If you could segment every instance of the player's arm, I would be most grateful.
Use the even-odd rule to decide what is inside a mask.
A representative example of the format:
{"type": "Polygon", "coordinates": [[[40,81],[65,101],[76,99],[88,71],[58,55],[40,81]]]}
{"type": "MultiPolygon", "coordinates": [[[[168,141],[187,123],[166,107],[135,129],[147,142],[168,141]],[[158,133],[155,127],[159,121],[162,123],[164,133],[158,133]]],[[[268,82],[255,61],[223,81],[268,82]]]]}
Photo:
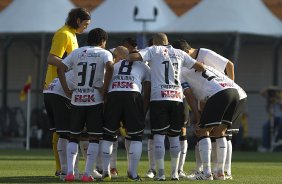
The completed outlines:
{"type": "Polygon", "coordinates": [[[192,89],[191,88],[188,88],[184,89],[183,93],[185,96],[185,98],[188,104],[191,108],[193,114],[194,114],[196,121],[196,123],[199,123],[200,119],[200,114],[198,108],[197,101],[194,96],[192,92],[192,89]]]}
{"type": "Polygon", "coordinates": [[[65,93],[67,97],[71,98],[72,92],[69,88],[67,84],[66,77],[65,78],[65,73],[68,69],[68,68],[62,61],[58,66],[58,67],[57,71],[60,82],[65,93]]]}
{"type": "Polygon", "coordinates": [[[200,62],[197,62],[191,67],[200,72],[203,72],[205,69],[204,64],[200,62]]]}
{"type": "Polygon", "coordinates": [[[59,67],[60,63],[61,63],[62,59],[50,53],[49,54],[47,58],[47,64],[52,65],[58,67],[59,67]]]}
{"type": "Polygon", "coordinates": [[[68,35],[64,33],[59,33],[61,34],[55,34],[53,39],[52,41],[52,45],[50,51],[50,52],[47,58],[47,62],[49,65],[53,65],[57,67],[59,66],[62,60],[63,59],[61,59],[66,51],[66,47],[68,42],[68,35]]]}
{"type": "Polygon", "coordinates": [[[234,64],[230,61],[228,61],[226,65],[225,72],[226,70],[226,74],[230,79],[235,80],[234,68],[234,64]]]}
{"type": "Polygon", "coordinates": [[[106,70],[104,79],[104,83],[101,90],[100,89],[100,93],[104,96],[107,93],[110,82],[111,79],[113,74],[114,68],[114,62],[112,61],[108,61],[106,64],[106,70]]]}
{"type": "Polygon", "coordinates": [[[145,114],[146,114],[149,108],[150,100],[151,86],[151,82],[149,81],[144,81],[143,84],[143,91],[144,93],[143,94],[144,108],[145,112],[144,110],[145,114]]]}

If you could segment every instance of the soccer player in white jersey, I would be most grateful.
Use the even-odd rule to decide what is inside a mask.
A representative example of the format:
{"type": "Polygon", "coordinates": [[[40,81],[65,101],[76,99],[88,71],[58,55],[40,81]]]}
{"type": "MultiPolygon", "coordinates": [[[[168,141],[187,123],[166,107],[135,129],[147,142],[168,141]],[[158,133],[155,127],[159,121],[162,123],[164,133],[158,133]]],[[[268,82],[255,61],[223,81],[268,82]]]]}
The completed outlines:
{"type": "Polygon", "coordinates": [[[180,67],[194,68],[200,71],[204,70],[203,65],[193,59],[186,53],[178,49],[174,49],[168,42],[166,34],[162,33],[156,33],[153,38],[153,42],[154,46],[148,47],[142,50],[138,53],[133,53],[129,55],[130,61],[139,60],[148,61],[151,69],[151,93],[150,112],[151,130],[154,135],[154,140],[155,156],[158,172],[156,180],[163,181],[167,179],[165,177],[164,164],[165,149],[164,145],[165,135],[167,135],[170,143],[171,167],[171,180],[179,180],[178,171],[177,172],[179,160],[180,148],[179,136],[184,122],[183,98],[182,89],[180,83],[180,67]]]}
{"type": "MultiPolygon", "coordinates": [[[[111,179],[110,170],[110,158],[112,153],[113,139],[120,127],[120,123],[122,120],[124,128],[127,130],[127,138],[129,146],[128,151],[128,170],[127,168],[128,179],[132,181],[141,181],[141,178],[138,176],[137,171],[138,164],[142,153],[142,139],[145,123],[145,111],[148,107],[148,103],[145,98],[149,96],[148,85],[150,85],[150,70],[148,66],[141,62],[129,62],[123,59],[124,60],[116,60],[113,76],[110,83],[104,112],[105,116],[104,133],[102,145],[103,161],[103,175],[104,181],[108,181],[111,179]],[[144,101],[141,94],[142,88],[142,84],[147,87],[144,88],[144,101]]],[[[114,54],[115,56],[119,53],[124,53],[128,54],[128,50],[124,46],[120,46],[115,49],[114,54]]]]}
{"type": "MultiPolygon", "coordinates": [[[[69,141],[69,137],[70,125],[69,126],[71,107],[70,98],[66,96],[60,82],[58,78],[55,78],[48,86],[48,87],[43,90],[44,96],[44,101],[45,105],[51,124],[53,124],[56,132],[59,134],[59,138],[57,146],[58,153],[61,167],[61,171],[60,176],[65,176],[67,172],[67,155],[66,153],[67,149],[67,145],[69,141]]],[[[74,90],[74,83],[73,78],[74,80],[73,70],[71,70],[66,73],[66,78],[68,85],[69,89],[74,90]]]]}
{"type": "Polygon", "coordinates": [[[67,148],[68,166],[68,173],[65,179],[67,181],[74,181],[73,165],[78,152],[78,141],[80,133],[82,132],[84,127],[86,127],[89,138],[89,144],[87,152],[87,158],[85,168],[85,172],[82,178],[83,182],[95,181],[92,175],[93,171],[93,166],[96,160],[99,148],[99,140],[103,133],[103,98],[106,94],[113,71],[113,58],[111,53],[104,49],[108,38],[107,34],[102,28],[97,28],[90,31],[88,35],[88,46],[77,49],[64,59],[58,70],[59,78],[63,88],[67,96],[71,97],[72,110],[71,115],[70,141],[67,148]],[[66,84],[65,73],[68,69],[73,69],[75,78],[75,90],[71,91],[66,84]]]}
{"type": "MultiPolygon", "coordinates": [[[[184,90],[191,90],[195,96],[197,100],[202,101],[206,103],[201,116],[200,121],[196,130],[199,138],[199,149],[200,155],[203,165],[203,173],[198,174],[192,179],[199,180],[212,180],[213,178],[211,171],[210,159],[211,149],[211,141],[209,137],[211,131],[214,131],[214,134],[217,139],[217,146],[222,146],[226,148],[223,144],[224,144],[223,138],[219,137],[224,137],[227,127],[231,125],[232,121],[239,99],[239,95],[237,89],[238,85],[233,81],[222,73],[209,66],[205,66],[206,70],[203,72],[198,72],[194,70],[183,68],[182,72],[181,79],[182,86],[184,90]]],[[[216,179],[224,179],[224,164],[226,157],[226,150],[222,149],[217,152],[217,158],[218,163],[223,163],[220,165],[218,164],[216,179]]]]}
{"type": "MultiPolygon", "coordinates": [[[[226,58],[218,54],[211,50],[203,48],[195,49],[190,46],[185,40],[181,39],[173,43],[173,46],[182,50],[186,52],[193,58],[199,61],[204,63],[206,65],[211,66],[222,73],[225,73],[230,79],[234,80],[235,76],[234,75],[234,66],[232,62],[226,58]]],[[[225,167],[225,173],[226,179],[232,179],[231,170],[232,145],[231,140],[232,134],[232,130],[238,130],[240,125],[239,120],[242,114],[244,109],[244,105],[246,100],[241,100],[240,101],[238,109],[241,109],[235,113],[238,114],[233,121],[232,127],[227,130],[228,134],[226,137],[227,141],[227,153],[225,167]]],[[[199,154],[198,143],[195,147],[196,165],[195,171],[186,177],[194,177],[195,173],[200,172],[202,168],[202,163],[199,159],[199,154]]],[[[212,160],[214,164],[214,171],[216,171],[217,160],[217,156],[216,152],[217,152],[216,140],[212,136],[212,160]]],[[[243,99],[247,96],[242,95],[242,99],[243,99]]],[[[247,94],[244,92],[243,90],[243,94],[247,94]]]]}

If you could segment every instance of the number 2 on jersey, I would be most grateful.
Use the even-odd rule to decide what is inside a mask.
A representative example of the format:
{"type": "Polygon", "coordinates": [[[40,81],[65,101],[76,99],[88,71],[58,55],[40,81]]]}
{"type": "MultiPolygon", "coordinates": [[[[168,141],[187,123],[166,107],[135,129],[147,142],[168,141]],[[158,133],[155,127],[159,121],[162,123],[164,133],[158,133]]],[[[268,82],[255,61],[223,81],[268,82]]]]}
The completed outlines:
{"type": "Polygon", "coordinates": [[[78,76],[81,76],[81,82],[78,83],[78,86],[84,86],[86,81],[87,67],[92,67],[91,68],[91,70],[89,83],[89,87],[93,87],[93,82],[95,74],[96,68],[96,63],[90,63],[89,66],[87,64],[87,62],[81,62],[79,63],[78,64],[78,65],[82,65],[82,71],[80,72],[78,72],[78,76]]]}
{"type": "MultiPolygon", "coordinates": [[[[165,78],[165,83],[168,84],[169,84],[169,75],[168,77],[169,73],[169,61],[164,61],[161,63],[165,65],[165,74],[164,72],[165,78]]],[[[172,64],[174,69],[173,71],[174,73],[174,79],[175,85],[178,85],[179,84],[178,77],[178,63],[174,63],[172,64]]]]}

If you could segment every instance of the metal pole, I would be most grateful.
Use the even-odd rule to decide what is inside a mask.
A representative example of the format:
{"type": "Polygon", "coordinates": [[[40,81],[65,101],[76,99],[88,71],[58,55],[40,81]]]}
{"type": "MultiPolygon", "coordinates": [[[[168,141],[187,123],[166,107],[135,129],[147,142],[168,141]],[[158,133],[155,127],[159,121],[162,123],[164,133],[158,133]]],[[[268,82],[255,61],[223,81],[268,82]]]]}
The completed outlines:
{"type": "Polygon", "coordinates": [[[31,111],[31,86],[29,90],[28,88],[27,99],[27,118],[26,133],[26,150],[29,151],[30,149],[30,117],[31,113],[30,115],[31,111]]]}
{"type": "Polygon", "coordinates": [[[8,55],[9,49],[12,43],[12,39],[11,37],[7,37],[9,38],[5,41],[3,49],[3,59],[2,76],[2,101],[3,115],[4,113],[3,119],[3,123],[5,124],[7,119],[7,115],[6,117],[7,111],[7,89],[8,71],[8,55]]]}
{"type": "Polygon", "coordinates": [[[233,60],[234,64],[235,75],[236,77],[238,73],[239,55],[240,48],[241,42],[241,38],[239,33],[236,33],[235,37],[234,50],[233,60]]]}

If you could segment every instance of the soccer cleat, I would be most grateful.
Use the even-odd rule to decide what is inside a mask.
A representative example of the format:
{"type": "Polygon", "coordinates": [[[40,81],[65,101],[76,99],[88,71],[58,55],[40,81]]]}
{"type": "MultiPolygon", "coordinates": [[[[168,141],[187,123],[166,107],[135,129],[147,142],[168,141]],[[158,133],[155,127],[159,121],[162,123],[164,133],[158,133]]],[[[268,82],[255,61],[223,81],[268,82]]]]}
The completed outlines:
{"type": "Polygon", "coordinates": [[[108,174],[104,174],[106,175],[102,176],[102,180],[105,181],[111,181],[111,176],[108,174]]]}
{"type": "Polygon", "coordinates": [[[216,173],[218,174],[214,174],[213,178],[215,179],[213,180],[225,180],[225,176],[223,172],[222,174],[220,173],[216,173]]]}
{"type": "Polygon", "coordinates": [[[196,174],[195,173],[194,177],[188,178],[190,180],[213,180],[213,178],[212,174],[206,175],[202,172],[200,172],[196,174]]]}
{"type": "Polygon", "coordinates": [[[147,173],[146,172],[146,177],[150,178],[154,178],[156,175],[156,171],[153,169],[149,169],[147,173]]]}
{"type": "Polygon", "coordinates": [[[103,178],[102,177],[102,173],[101,175],[100,172],[98,170],[94,169],[93,172],[93,177],[99,179],[103,178]]]}
{"type": "Polygon", "coordinates": [[[75,178],[74,174],[70,174],[72,173],[69,174],[68,173],[64,179],[64,181],[71,182],[72,182],[76,179],[75,178]]]}
{"type": "Polygon", "coordinates": [[[56,171],[55,174],[56,177],[59,177],[61,173],[59,172],[61,171],[56,171]]]}
{"type": "Polygon", "coordinates": [[[83,175],[81,179],[82,182],[93,182],[94,180],[95,179],[91,176],[83,175]]]}
{"type": "Polygon", "coordinates": [[[66,174],[64,173],[60,173],[59,179],[63,181],[65,180],[66,174]]]}
{"type": "Polygon", "coordinates": [[[198,171],[194,170],[192,171],[191,171],[189,175],[186,175],[186,178],[189,179],[195,177],[195,175],[200,173],[203,171],[198,171]]]}
{"type": "Polygon", "coordinates": [[[179,178],[187,178],[187,174],[182,170],[179,170],[178,172],[179,178]]]}
{"type": "Polygon", "coordinates": [[[157,176],[155,177],[155,181],[166,181],[165,175],[163,175],[159,177],[157,176]]]}
{"type": "Polygon", "coordinates": [[[225,173],[225,180],[233,180],[232,174],[228,174],[225,170],[224,175],[225,173]]]}
{"type": "Polygon", "coordinates": [[[113,178],[117,178],[118,176],[118,172],[116,168],[111,168],[110,171],[112,179],[113,178]]]}
{"type": "Polygon", "coordinates": [[[138,181],[138,182],[142,181],[141,177],[137,175],[137,177],[133,178],[129,173],[128,175],[128,181],[138,181]]]}

